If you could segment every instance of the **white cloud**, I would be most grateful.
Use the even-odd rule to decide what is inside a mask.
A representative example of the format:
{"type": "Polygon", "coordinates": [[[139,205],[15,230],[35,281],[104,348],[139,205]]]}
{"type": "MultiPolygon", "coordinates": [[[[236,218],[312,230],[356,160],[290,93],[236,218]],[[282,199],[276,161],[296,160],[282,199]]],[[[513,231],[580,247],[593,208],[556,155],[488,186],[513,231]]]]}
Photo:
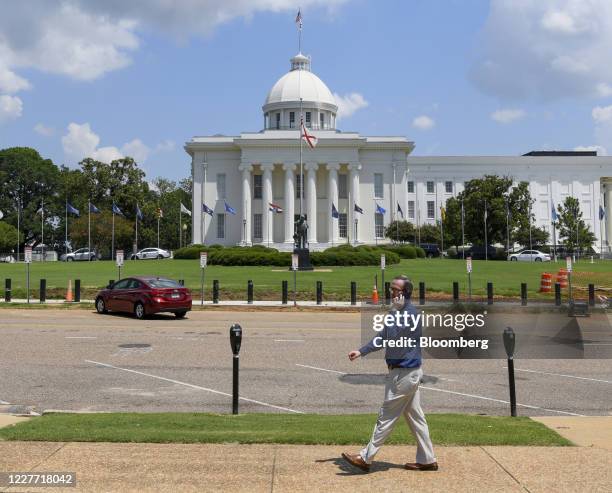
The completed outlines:
{"type": "Polygon", "coordinates": [[[522,118],[525,116],[525,111],[521,109],[503,109],[492,112],[491,118],[499,123],[505,124],[513,122],[522,118]]]}
{"type": "Polygon", "coordinates": [[[607,150],[605,147],[598,145],[592,145],[588,146],[578,146],[574,147],[573,151],[597,151],[598,156],[607,156],[607,150]]]}
{"type": "Polygon", "coordinates": [[[418,129],[423,130],[428,130],[434,127],[435,123],[434,119],[426,115],[421,115],[414,118],[412,122],[412,126],[418,129]]]}
{"type": "Polygon", "coordinates": [[[354,92],[342,96],[334,92],[334,97],[338,106],[338,112],[337,117],[338,119],[350,117],[357,111],[368,106],[369,104],[360,93],[354,92]]]}
{"type": "Polygon", "coordinates": [[[5,67],[0,66],[0,92],[4,93],[13,94],[18,92],[22,90],[30,89],[31,87],[30,83],[25,79],[19,76],[10,70],[5,67]]]}
{"type": "Polygon", "coordinates": [[[612,120],[612,105],[604,107],[597,106],[593,108],[592,112],[592,116],[595,122],[599,124],[612,120]]]}
{"type": "Polygon", "coordinates": [[[174,150],[176,146],[175,142],[172,140],[168,139],[158,144],[155,148],[155,152],[168,152],[174,150]]]}
{"type": "Polygon", "coordinates": [[[21,116],[23,106],[22,101],[19,97],[15,96],[5,95],[0,95],[0,123],[15,119],[21,116]]]}
{"type": "Polygon", "coordinates": [[[42,123],[37,123],[34,127],[34,131],[43,136],[48,137],[52,136],[55,134],[55,130],[53,127],[49,127],[45,125],[42,123]]]}
{"type": "Polygon", "coordinates": [[[572,97],[608,96],[612,91],[612,64],[606,63],[612,51],[612,3],[608,0],[491,0],[489,15],[482,30],[478,44],[479,48],[470,76],[474,82],[483,92],[505,99],[523,100],[527,99],[544,100],[572,97]]]}
{"type": "Polygon", "coordinates": [[[62,137],[62,144],[64,152],[68,158],[72,159],[75,163],[89,157],[107,163],[127,156],[131,157],[140,164],[145,162],[150,152],[149,147],[144,144],[138,137],[118,148],[113,146],[98,147],[100,142],[100,138],[91,128],[89,123],[78,124],[76,123],[70,123],[67,128],[68,133],[62,137]]]}

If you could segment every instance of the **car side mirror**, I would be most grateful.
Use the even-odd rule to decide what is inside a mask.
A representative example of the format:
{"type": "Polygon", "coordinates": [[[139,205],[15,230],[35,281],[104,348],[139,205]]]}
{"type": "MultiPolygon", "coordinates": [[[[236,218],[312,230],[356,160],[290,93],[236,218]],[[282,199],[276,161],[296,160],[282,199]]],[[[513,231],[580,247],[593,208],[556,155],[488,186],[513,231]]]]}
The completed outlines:
{"type": "Polygon", "coordinates": [[[113,285],[113,283],[109,283],[106,287],[108,289],[112,289],[113,285]]]}

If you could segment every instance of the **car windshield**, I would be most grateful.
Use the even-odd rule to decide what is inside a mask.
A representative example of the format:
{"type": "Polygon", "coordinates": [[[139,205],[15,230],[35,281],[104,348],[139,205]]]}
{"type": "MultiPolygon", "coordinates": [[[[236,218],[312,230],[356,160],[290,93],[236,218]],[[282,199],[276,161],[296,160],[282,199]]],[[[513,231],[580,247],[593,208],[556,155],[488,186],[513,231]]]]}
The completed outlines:
{"type": "Polygon", "coordinates": [[[172,288],[181,287],[181,285],[177,282],[173,280],[160,278],[156,278],[158,279],[151,279],[147,280],[147,282],[151,287],[156,288],[172,288]]]}

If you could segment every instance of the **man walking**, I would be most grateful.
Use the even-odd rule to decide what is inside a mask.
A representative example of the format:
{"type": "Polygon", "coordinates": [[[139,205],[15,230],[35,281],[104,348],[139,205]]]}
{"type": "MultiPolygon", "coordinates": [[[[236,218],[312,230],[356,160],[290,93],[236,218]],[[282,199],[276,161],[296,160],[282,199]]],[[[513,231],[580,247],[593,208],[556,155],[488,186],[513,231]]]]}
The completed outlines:
{"type": "Polygon", "coordinates": [[[397,276],[391,283],[393,302],[393,308],[390,313],[393,322],[385,325],[381,332],[359,350],[351,351],[348,356],[351,361],[386,346],[385,358],[390,373],[386,376],[385,395],[370,442],[357,454],[342,453],[342,457],[353,466],[367,472],[375,456],[393,429],[402,413],[417,443],[416,463],[405,463],[405,469],[419,471],[436,471],[438,467],[429,435],[428,425],[420,404],[419,384],[423,374],[421,367],[421,350],[419,344],[422,328],[420,319],[416,319],[418,312],[410,302],[413,288],[412,284],[406,276],[397,276]],[[402,347],[397,347],[397,342],[409,340],[414,341],[402,347]]]}

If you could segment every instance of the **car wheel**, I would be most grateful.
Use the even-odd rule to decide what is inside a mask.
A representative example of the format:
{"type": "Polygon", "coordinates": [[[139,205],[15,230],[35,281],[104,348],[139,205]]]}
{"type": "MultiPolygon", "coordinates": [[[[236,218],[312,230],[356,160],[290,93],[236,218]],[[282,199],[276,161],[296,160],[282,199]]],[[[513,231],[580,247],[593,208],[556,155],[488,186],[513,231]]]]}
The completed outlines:
{"type": "Polygon", "coordinates": [[[71,257],[69,257],[65,260],[69,261],[73,261],[75,259],[71,257]]]}
{"type": "Polygon", "coordinates": [[[96,299],[95,305],[96,309],[99,314],[104,314],[108,312],[103,298],[100,297],[96,299]]]}
{"type": "Polygon", "coordinates": [[[160,256],[159,254],[157,258],[159,259],[163,259],[164,258],[163,255],[160,254],[160,256]]]}
{"type": "Polygon", "coordinates": [[[143,304],[144,303],[138,302],[134,305],[134,314],[137,319],[141,320],[145,318],[145,308],[143,304]]]}
{"type": "Polygon", "coordinates": [[[535,262],[542,262],[542,258],[537,257],[536,259],[535,257],[535,262]]]}
{"type": "Polygon", "coordinates": [[[518,261],[517,257],[511,257],[510,260],[513,261],[518,261]]]}
{"type": "Polygon", "coordinates": [[[185,317],[187,312],[185,311],[181,311],[179,312],[175,312],[175,317],[179,319],[181,319],[185,317]]]}

